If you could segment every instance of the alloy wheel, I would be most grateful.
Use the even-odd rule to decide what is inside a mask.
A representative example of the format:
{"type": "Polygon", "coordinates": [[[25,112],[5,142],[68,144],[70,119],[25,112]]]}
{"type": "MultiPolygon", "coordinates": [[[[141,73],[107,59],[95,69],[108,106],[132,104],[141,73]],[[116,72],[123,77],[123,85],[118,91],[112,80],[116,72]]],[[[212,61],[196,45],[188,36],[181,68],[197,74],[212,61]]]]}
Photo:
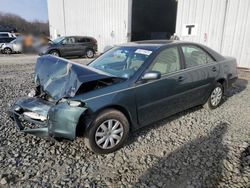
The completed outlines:
{"type": "Polygon", "coordinates": [[[110,149],[117,145],[121,140],[123,136],[124,128],[123,130],[123,125],[117,120],[113,119],[109,119],[101,124],[97,129],[95,135],[95,139],[96,145],[102,149],[110,149]]]}
{"type": "Polygon", "coordinates": [[[220,102],[222,98],[222,94],[223,92],[221,88],[220,87],[216,87],[213,91],[211,95],[211,103],[213,106],[217,106],[220,102]]]}
{"type": "Polygon", "coordinates": [[[51,55],[59,57],[57,56],[59,56],[58,52],[55,51],[51,53],[51,55]]]}
{"type": "Polygon", "coordinates": [[[11,49],[7,48],[5,50],[4,48],[4,53],[7,54],[11,54],[11,49]]]}
{"type": "Polygon", "coordinates": [[[95,53],[91,50],[88,50],[86,53],[87,57],[89,58],[93,58],[94,54],[95,53]]]}

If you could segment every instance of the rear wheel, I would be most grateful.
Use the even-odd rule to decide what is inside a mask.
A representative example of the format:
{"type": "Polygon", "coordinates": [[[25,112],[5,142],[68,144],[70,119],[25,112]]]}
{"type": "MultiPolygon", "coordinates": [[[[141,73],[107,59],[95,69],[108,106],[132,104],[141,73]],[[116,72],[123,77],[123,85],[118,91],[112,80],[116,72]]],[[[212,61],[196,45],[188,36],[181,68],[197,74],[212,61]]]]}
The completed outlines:
{"type": "Polygon", "coordinates": [[[113,152],[119,149],[124,143],[128,136],[129,132],[129,123],[127,119],[124,115],[124,114],[119,111],[112,109],[107,109],[109,110],[105,110],[98,115],[85,135],[85,142],[88,148],[94,152],[100,154],[105,154],[113,152]]]}
{"type": "Polygon", "coordinates": [[[92,49],[88,49],[86,52],[86,57],[89,58],[94,58],[94,54],[95,54],[93,50],[92,49]]]}
{"type": "Polygon", "coordinates": [[[53,55],[54,56],[60,57],[60,55],[58,51],[56,50],[52,50],[52,52],[51,50],[49,54],[53,55]]]}
{"type": "Polygon", "coordinates": [[[13,51],[9,48],[4,48],[3,52],[6,54],[11,54],[12,52],[13,51]]]}
{"type": "Polygon", "coordinates": [[[214,109],[216,108],[221,104],[223,96],[223,86],[219,83],[217,83],[215,87],[211,93],[209,98],[208,100],[204,106],[207,109],[214,109]]]}

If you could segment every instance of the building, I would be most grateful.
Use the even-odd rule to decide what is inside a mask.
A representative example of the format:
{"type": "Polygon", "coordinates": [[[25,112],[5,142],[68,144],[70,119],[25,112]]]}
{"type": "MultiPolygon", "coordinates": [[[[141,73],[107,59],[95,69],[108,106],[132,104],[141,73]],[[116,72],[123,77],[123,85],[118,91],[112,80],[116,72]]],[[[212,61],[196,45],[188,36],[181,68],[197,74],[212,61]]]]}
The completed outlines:
{"type": "Polygon", "coordinates": [[[250,68],[250,48],[247,47],[250,42],[250,15],[249,11],[250,5],[250,0],[101,0],[73,0],[48,0],[48,6],[50,29],[50,33],[53,38],[65,35],[83,35],[92,36],[96,38],[98,42],[100,52],[104,51],[114,45],[124,43],[130,41],[152,39],[168,39],[174,32],[182,40],[198,42],[211,47],[224,55],[233,56],[237,58],[239,67],[250,68]]]}
{"type": "Polygon", "coordinates": [[[86,35],[95,37],[98,41],[99,51],[103,51],[107,48],[116,44],[120,44],[132,40],[140,40],[154,38],[165,38],[174,33],[175,32],[176,14],[177,4],[176,0],[134,0],[136,1],[128,0],[90,0],[48,0],[48,8],[50,29],[50,33],[53,38],[64,35],[86,35]],[[169,9],[173,11],[165,11],[169,9]]]}
{"type": "Polygon", "coordinates": [[[178,0],[178,6],[176,27],[176,31],[177,35],[181,36],[181,39],[191,41],[202,43],[216,50],[224,55],[236,57],[238,62],[238,66],[241,67],[250,68],[250,12],[249,14],[250,6],[250,0],[178,0]],[[191,33],[187,32],[191,29],[191,33]]]}

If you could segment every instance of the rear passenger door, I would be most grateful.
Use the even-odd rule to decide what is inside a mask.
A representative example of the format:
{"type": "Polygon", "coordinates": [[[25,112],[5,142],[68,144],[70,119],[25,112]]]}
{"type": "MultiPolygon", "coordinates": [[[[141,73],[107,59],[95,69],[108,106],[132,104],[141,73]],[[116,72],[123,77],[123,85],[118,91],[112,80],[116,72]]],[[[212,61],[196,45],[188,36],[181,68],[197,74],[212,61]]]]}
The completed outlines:
{"type": "Polygon", "coordinates": [[[183,75],[185,80],[187,89],[185,97],[186,96],[183,100],[183,104],[185,108],[189,108],[204,103],[205,101],[208,97],[211,91],[216,80],[215,80],[217,75],[218,75],[219,68],[218,64],[215,60],[210,54],[200,47],[195,45],[182,45],[181,48],[182,53],[184,61],[185,69],[185,74],[183,75]]]}
{"type": "Polygon", "coordinates": [[[77,44],[76,42],[77,48],[77,52],[78,56],[84,56],[85,54],[86,49],[87,47],[87,43],[86,45],[87,41],[85,37],[77,37],[77,44]]]}

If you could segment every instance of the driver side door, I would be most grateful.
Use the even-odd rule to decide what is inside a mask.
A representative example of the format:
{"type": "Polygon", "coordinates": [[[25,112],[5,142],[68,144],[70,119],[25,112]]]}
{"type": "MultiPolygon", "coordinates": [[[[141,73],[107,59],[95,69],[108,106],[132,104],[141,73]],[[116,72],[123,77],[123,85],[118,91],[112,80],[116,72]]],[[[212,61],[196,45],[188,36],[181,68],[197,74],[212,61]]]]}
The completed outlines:
{"type": "Polygon", "coordinates": [[[138,119],[140,126],[143,126],[164,118],[182,110],[182,94],[185,88],[185,82],[183,78],[183,73],[181,60],[179,50],[177,46],[173,46],[162,50],[153,61],[150,66],[146,72],[153,71],[157,71],[161,73],[161,78],[156,80],[150,81],[140,81],[138,82],[135,90],[136,94],[137,107],[138,119]]]}

